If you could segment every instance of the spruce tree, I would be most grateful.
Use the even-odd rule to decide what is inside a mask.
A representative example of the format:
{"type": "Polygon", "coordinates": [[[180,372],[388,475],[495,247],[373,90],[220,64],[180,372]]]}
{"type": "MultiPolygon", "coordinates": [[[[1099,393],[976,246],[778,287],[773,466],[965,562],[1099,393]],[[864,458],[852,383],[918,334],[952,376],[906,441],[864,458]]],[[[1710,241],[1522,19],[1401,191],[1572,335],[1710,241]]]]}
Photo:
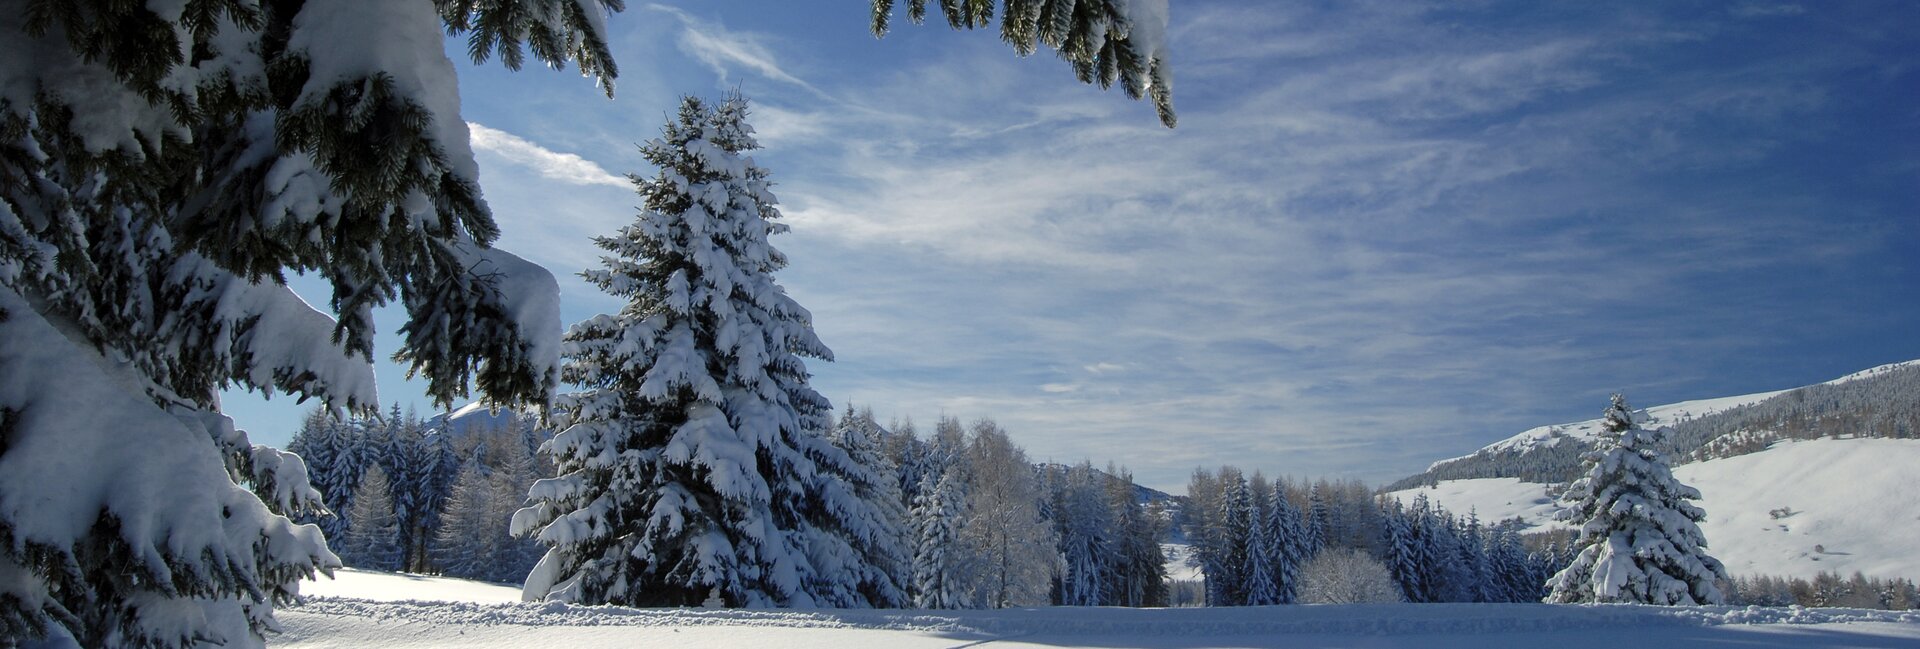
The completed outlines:
{"type": "Polygon", "coordinates": [[[1720,605],[1725,599],[1716,582],[1730,580],[1721,563],[1706,552],[1707,543],[1698,526],[1706,514],[1690,501],[1700,499],[1700,492],[1677,481],[1657,449],[1660,434],[1640,428],[1623,396],[1616,394],[1604,415],[1604,431],[1601,446],[1584,457],[1584,475],[1570,485],[1563,497],[1569,519],[1581,522],[1577,544],[1580,549],[1573,561],[1548,581],[1548,603],[1617,602],[1664,605],[1720,605]]]}
{"type": "Polygon", "coordinates": [[[1252,606],[1272,605],[1281,603],[1278,585],[1275,580],[1278,565],[1285,561],[1279,503],[1273,502],[1274,496],[1280,496],[1279,500],[1284,502],[1284,496],[1266,488],[1264,479],[1256,474],[1251,490],[1254,498],[1251,504],[1250,517],[1253,523],[1248,527],[1246,563],[1241,573],[1245,575],[1244,592],[1244,604],[1252,606]]]}
{"type": "Polygon", "coordinates": [[[862,560],[848,568],[863,571],[856,581],[859,597],[868,605],[878,608],[899,608],[909,605],[906,583],[911,565],[911,554],[907,547],[908,521],[896,475],[898,470],[881,449],[883,433],[869,409],[856,413],[850,404],[845,415],[829,434],[829,441],[847,454],[855,471],[846,475],[847,484],[853,488],[853,494],[872,518],[867,534],[850,538],[862,560]]]}
{"type": "Polygon", "coordinates": [[[1380,543],[1382,550],[1382,559],[1393,579],[1401,590],[1402,600],[1409,602],[1421,602],[1425,587],[1423,579],[1425,568],[1420,562],[1410,518],[1404,506],[1396,499],[1382,496],[1379,504],[1382,522],[1380,543]]]}
{"type": "Polygon", "coordinates": [[[316,523],[328,539],[340,539],[346,531],[353,502],[353,493],[360,480],[363,466],[360,460],[361,454],[348,422],[336,419],[324,408],[316,408],[310,411],[288,446],[288,451],[299,455],[306,462],[312,486],[320,493],[329,513],[300,517],[301,522],[316,523]]]}
{"type": "Polygon", "coordinates": [[[1248,576],[1245,571],[1248,560],[1248,539],[1254,523],[1251,494],[1245,478],[1238,472],[1223,468],[1221,477],[1223,489],[1218,515],[1221,526],[1221,535],[1217,540],[1221,548],[1217,573],[1210,572],[1205,575],[1209,581],[1219,581],[1220,601],[1209,601],[1209,606],[1245,606],[1248,576]]]}
{"type": "Polygon", "coordinates": [[[1101,476],[1085,461],[1062,472],[1049,471],[1060,479],[1059,503],[1054,514],[1058,544],[1063,565],[1060,576],[1059,603],[1068,606],[1098,606],[1110,604],[1109,577],[1116,559],[1116,535],[1101,476]]]}
{"type": "Polygon", "coordinates": [[[868,568],[853,543],[885,534],[883,519],[857,497],[847,478],[862,470],[824,438],[829,402],[808,386],[803,356],[830,361],[832,353],[814,336],[809,315],[772,278],[787,260],[768,240],[784,230],[766,172],[744,154],[755,148],[745,100],[735,96],[716,106],[688,97],[660,137],[642,146],[642,154],[661,171],[651,179],[634,178],[644,206],[635,223],[595,242],[611,254],[582,276],[603,291],[629,301],[619,314],[597,316],[577,324],[566,334],[564,379],[582,390],[559,399],[563,429],[545,448],[561,475],[535,485],[532,506],[515,515],[515,534],[536,534],[550,549],[525,584],[528,599],[663,606],[698,605],[717,595],[727,606],[858,606],[848,595],[868,568]]]}
{"type": "Polygon", "coordinates": [[[1277,480],[1272,486],[1272,493],[1269,499],[1273,506],[1266,524],[1271,530],[1267,533],[1274,539],[1275,555],[1271,562],[1272,580],[1276,587],[1276,604],[1292,604],[1297,601],[1300,569],[1308,560],[1311,554],[1306,544],[1305,524],[1298,509],[1294,507],[1287,495],[1285,485],[1277,480]]]}
{"type": "Polygon", "coordinates": [[[1326,501],[1326,484],[1324,480],[1313,484],[1309,494],[1309,506],[1306,515],[1304,534],[1301,544],[1303,551],[1303,561],[1309,559],[1330,542],[1332,534],[1332,512],[1326,501]]]}
{"type": "Polygon", "coordinates": [[[960,543],[959,527],[962,520],[965,495],[962,478],[957,470],[925,474],[911,514],[915,536],[915,545],[912,566],[912,604],[914,608],[931,609],[965,608],[966,569],[968,565],[965,550],[960,543]]]}

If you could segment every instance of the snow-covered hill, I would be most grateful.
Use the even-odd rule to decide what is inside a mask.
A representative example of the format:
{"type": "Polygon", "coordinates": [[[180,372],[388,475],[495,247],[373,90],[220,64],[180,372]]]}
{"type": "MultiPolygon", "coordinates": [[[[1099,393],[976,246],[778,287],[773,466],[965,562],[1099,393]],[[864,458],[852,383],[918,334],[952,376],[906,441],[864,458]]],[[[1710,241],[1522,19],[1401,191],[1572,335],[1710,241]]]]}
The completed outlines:
{"type": "MultiPolygon", "coordinates": [[[[1481,455],[1505,452],[1523,452],[1556,446],[1570,440],[1590,445],[1600,433],[1601,420],[1596,418],[1583,421],[1536,427],[1482,448],[1471,454],[1437,461],[1429,466],[1430,470],[1445,464],[1481,455]]],[[[1644,427],[1651,428],[1674,425],[1681,422],[1722,412],[1738,407],[1758,403],[1800,388],[1735,396],[1687,401],[1671,404],[1653,406],[1636,413],[1636,418],[1644,427]]],[[[1815,385],[1837,385],[1882,375],[1903,368],[1920,366],[1920,359],[1878,366],[1815,385]]]]}
{"type": "Polygon", "coordinates": [[[1920,613],[1831,609],[1702,607],[1578,606],[1518,604],[1335,605],[1176,609],[1052,608],[985,611],[640,609],[516,603],[480,603],[488,589],[469,582],[356,572],[338,583],[338,597],[316,597],[277,614],[286,632],[270,641],[274,647],[307,649],[381,647],[518,648],[538,645],[579,648],[659,646],[699,649],[718,647],[813,647],[847,649],[976,646],[1043,648],[1077,646],[1118,648],[1297,647],[1461,648],[1554,646],[1560,649],[1609,649],[1620,646],[1867,647],[1916,646],[1920,641],[1920,613]],[[465,601],[428,601],[450,593],[465,601]]]}
{"type": "MultiPolygon", "coordinates": [[[[1920,469],[1920,440],[1872,439],[1824,439],[1781,442],[1762,452],[1674,467],[1676,478],[1701,490],[1708,519],[1702,526],[1712,552],[1735,574],[1766,574],[1810,577],[1821,571],[1860,572],[1879,577],[1920,577],[1920,469]],[[1784,508],[1791,512],[1777,518],[1771,512],[1784,508]]],[[[1440,481],[1439,486],[1391,492],[1405,501],[1422,492],[1437,504],[1460,514],[1474,509],[1483,521],[1519,517],[1543,528],[1566,525],[1553,519],[1556,508],[1547,495],[1548,485],[1522,482],[1512,478],[1440,481]]]]}

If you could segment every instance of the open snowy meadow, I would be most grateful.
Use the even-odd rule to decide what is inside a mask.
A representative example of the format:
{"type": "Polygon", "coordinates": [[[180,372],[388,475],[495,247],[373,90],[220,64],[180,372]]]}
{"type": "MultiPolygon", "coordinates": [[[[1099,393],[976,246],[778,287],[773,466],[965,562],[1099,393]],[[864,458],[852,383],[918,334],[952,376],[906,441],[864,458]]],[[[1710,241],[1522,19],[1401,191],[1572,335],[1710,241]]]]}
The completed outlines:
{"type": "Polygon", "coordinates": [[[278,614],[286,633],[270,640],[271,645],[293,648],[424,647],[565,647],[576,649],[648,646],[683,647],[800,647],[878,649],[963,646],[1149,648],[1256,647],[1446,648],[1535,647],[1614,649],[1622,647],[1920,647],[1920,612],[1744,607],[1575,606],[1532,604],[1327,605],[1260,607],[1144,609],[1069,607],[973,611],[644,609],[521,603],[518,588],[468,581],[350,570],[339,571],[335,579],[302,584],[308,601],[278,614]]]}

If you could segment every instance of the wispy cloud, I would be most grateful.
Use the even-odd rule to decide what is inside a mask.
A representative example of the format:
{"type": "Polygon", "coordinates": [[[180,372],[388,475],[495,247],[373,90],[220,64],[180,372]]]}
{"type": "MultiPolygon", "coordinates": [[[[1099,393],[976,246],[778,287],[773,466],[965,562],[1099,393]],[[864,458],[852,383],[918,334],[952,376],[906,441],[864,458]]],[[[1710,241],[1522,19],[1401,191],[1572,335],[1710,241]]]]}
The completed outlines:
{"type": "MultiPolygon", "coordinates": [[[[1219,93],[1212,101],[1187,103],[1181,129],[1169,132],[1121,113],[1130,106],[1072,88],[984,47],[847,92],[848,101],[873,110],[853,117],[783,109],[779,121],[805,114],[810,147],[770,153],[804,251],[823,256],[791,278],[841,362],[818,369],[823,390],[901,413],[996,416],[1040,457],[1098,459],[1120,440],[1137,475],[1157,486],[1176,486],[1193,465],[1233,461],[1285,472],[1392,478],[1564,412],[1581,416],[1623,386],[1694,399],[1704,360],[1757,352],[1776,332],[1754,323],[1754,304],[1718,285],[1731,275],[1769,267],[1824,268],[1808,251],[1854,259],[1884,247],[1874,229],[1831,230],[1820,216],[1761,192],[1713,192],[1705,188],[1814,133],[1793,125],[1827,107],[1814,80],[1833,62],[1734,61],[1644,74],[1648,65],[1674,65],[1669,45],[1714,29],[1634,21],[1529,28],[1491,38],[1435,38],[1421,13],[1385,13],[1335,29],[1316,15],[1267,20],[1270,32],[1219,33],[1179,51],[1211,65],[1181,70],[1183,86],[1219,93]],[[1418,41],[1418,55],[1366,44],[1418,41]],[[1253,82],[1237,57],[1255,50],[1253,82]]],[[[1200,6],[1189,21],[1238,24],[1243,7],[1200,6]]],[[[1836,323],[1844,316],[1799,310],[1790,317],[1836,323]]]]}
{"type": "Polygon", "coordinates": [[[732,31],[720,24],[701,19],[680,8],[657,4],[649,4],[648,9],[669,14],[677,19],[683,26],[678,42],[683,52],[694,57],[712,70],[723,84],[728,83],[735,67],[746,69],[772,80],[793,85],[820,96],[827,96],[813,85],[786,70],[779,62],[774,53],[753,34],[732,31]]]}
{"type": "Polygon", "coordinates": [[[1792,16],[1806,13],[1805,7],[1799,4],[1791,3],[1767,3],[1751,2],[1738,5],[1731,10],[1734,16],[1746,18],[1792,16]]]}
{"type": "Polygon", "coordinates": [[[542,178],[572,185],[603,185],[619,187],[628,187],[628,181],[608,172],[597,164],[574,154],[553,151],[519,136],[472,122],[468,122],[472,146],[479,151],[497,155],[513,163],[533,170],[542,178]]]}

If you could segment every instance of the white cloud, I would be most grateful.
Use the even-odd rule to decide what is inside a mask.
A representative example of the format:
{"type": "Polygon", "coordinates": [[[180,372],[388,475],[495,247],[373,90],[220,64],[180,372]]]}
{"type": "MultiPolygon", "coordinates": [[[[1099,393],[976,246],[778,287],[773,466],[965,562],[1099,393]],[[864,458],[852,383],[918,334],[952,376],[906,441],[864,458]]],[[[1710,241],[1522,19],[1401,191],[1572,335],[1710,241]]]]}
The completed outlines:
{"type": "Polygon", "coordinates": [[[600,185],[626,187],[630,184],[626,179],[613,175],[595,163],[574,154],[552,151],[524,138],[474,122],[468,122],[472,146],[479,151],[494,154],[514,163],[532,169],[543,178],[573,185],[600,185]]]}
{"type": "Polygon", "coordinates": [[[822,96],[826,96],[811,84],[788,72],[779,62],[771,50],[756,35],[731,31],[722,25],[702,20],[679,8],[651,3],[649,9],[672,15],[682,23],[683,27],[678,43],[683,52],[698,59],[715,73],[723,84],[728,84],[732,66],[743,67],[767,78],[796,86],[822,96]]]}
{"type": "Polygon", "coordinates": [[[1743,18],[1752,18],[1790,16],[1803,14],[1807,11],[1804,6],[1792,3],[1746,3],[1734,7],[1731,11],[1735,16],[1743,18]]]}

